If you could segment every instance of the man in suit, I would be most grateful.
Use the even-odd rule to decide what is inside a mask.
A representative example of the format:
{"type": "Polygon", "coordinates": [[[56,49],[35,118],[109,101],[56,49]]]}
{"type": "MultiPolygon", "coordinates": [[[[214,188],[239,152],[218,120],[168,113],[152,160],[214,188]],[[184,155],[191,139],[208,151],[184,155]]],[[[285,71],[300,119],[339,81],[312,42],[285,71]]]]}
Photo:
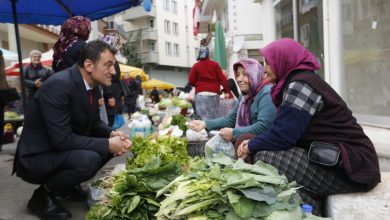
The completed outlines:
{"type": "Polygon", "coordinates": [[[79,199],[86,199],[86,194],[80,188],[79,184],[93,177],[100,168],[113,156],[120,155],[128,151],[131,145],[130,141],[122,132],[113,130],[100,120],[98,105],[99,90],[98,84],[105,86],[111,85],[111,78],[115,71],[114,67],[116,50],[102,41],[93,41],[86,44],[82,52],[78,63],[50,77],[40,88],[35,95],[25,118],[24,128],[18,143],[14,164],[14,169],[19,177],[30,183],[41,185],[35,190],[28,204],[28,209],[42,219],[66,219],[71,218],[71,213],[57,202],[56,196],[79,199]]]}

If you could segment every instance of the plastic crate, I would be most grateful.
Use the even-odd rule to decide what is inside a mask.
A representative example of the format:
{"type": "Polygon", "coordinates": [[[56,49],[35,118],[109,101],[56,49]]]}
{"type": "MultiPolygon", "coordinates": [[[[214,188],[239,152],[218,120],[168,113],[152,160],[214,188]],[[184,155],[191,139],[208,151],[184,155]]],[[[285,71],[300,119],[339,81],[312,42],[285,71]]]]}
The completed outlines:
{"type": "Polygon", "coordinates": [[[203,157],[205,156],[204,149],[205,143],[209,140],[203,140],[199,141],[188,141],[187,145],[187,149],[189,156],[193,157],[198,156],[203,157]]]}

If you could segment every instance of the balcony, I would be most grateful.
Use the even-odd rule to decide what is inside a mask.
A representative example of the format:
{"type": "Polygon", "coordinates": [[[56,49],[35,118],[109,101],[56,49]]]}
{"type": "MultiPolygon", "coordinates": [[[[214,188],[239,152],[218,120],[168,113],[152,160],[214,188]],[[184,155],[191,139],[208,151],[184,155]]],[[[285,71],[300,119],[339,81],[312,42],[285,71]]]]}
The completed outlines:
{"type": "Polygon", "coordinates": [[[125,38],[127,36],[122,24],[118,24],[117,22],[113,21],[107,21],[106,28],[105,26],[104,34],[115,32],[119,33],[121,36],[125,38]]]}
{"type": "Polygon", "coordinates": [[[133,42],[143,40],[152,40],[156,41],[157,39],[157,32],[155,29],[149,28],[145,28],[147,29],[141,29],[128,32],[127,33],[127,39],[129,42],[133,42]]]}
{"type": "Polygon", "coordinates": [[[143,52],[137,53],[137,54],[141,60],[142,63],[158,63],[159,61],[158,52],[152,51],[145,51],[147,52],[143,52]]]}
{"type": "Polygon", "coordinates": [[[152,10],[150,12],[146,12],[143,7],[137,6],[138,7],[133,7],[125,11],[125,13],[123,16],[123,20],[132,22],[133,20],[143,18],[148,18],[148,17],[152,18],[156,17],[156,7],[154,6],[152,6],[152,10]]]}

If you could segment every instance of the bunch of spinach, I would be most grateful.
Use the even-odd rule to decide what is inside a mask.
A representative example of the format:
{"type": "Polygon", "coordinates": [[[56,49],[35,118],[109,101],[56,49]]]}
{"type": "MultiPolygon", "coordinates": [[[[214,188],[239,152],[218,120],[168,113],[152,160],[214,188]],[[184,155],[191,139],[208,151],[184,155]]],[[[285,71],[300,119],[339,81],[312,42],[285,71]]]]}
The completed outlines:
{"type": "Polygon", "coordinates": [[[160,208],[156,215],[158,219],[233,219],[237,220],[244,219],[264,219],[273,220],[272,216],[281,213],[290,217],[300,215],[299,203],[302,201],[296,191],[300,187],[296,187],[295,182],[289,183],[286,177],[279,175],[276,169],[270,165],[260,162],[253,165],[247,164],[240,160],[236,161],[220,153],[210,161],[207,162],[207,168],[191,174],[184,174],[178,177],[164,188],[157,192],[157,196],[166,195],[166,197],[161,203],[160,208]]]}

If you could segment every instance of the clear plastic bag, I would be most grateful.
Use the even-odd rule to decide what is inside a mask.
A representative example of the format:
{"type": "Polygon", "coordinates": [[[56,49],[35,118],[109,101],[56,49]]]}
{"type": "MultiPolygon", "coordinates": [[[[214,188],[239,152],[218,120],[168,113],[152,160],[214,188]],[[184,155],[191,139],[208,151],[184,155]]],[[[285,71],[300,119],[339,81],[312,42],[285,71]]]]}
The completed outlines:
{"type": "Polygon", "coordinates": [[[229,141],[224,140],[219,134],[216,135],[211,138],[211,139],[206,142],[205,147],[205,154],[206,158],[210,158],[213,157],[213,154],[217,154],[221,152],[226,155],[232,158],[236,157],[235,156],[235,149],[233,143],[229,141]]]}

